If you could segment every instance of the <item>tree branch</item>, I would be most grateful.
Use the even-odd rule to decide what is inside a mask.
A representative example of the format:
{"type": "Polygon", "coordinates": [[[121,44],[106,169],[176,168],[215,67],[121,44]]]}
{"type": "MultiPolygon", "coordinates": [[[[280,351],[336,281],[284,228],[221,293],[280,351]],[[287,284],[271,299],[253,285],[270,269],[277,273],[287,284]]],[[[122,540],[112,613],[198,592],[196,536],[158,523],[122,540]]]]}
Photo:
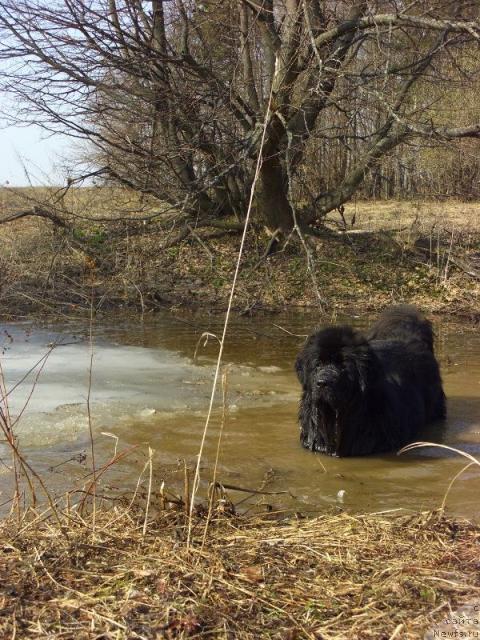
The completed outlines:
{"type": "Polygon", "coordinates": [[[402,14],[378,14],[371,16],[367,16],[356,19],[352,19],[345,21],[334,28],[324,32],[317,37],[315,41],[318,48],[322,48],[326,44],[351,31],[367,29],[372,27],[387,26],[385,27],[402,26],[408,26],[433,30],[461,32],[466,33],[478,40],[480,37],[480,22],[472,21],[458,21],[442,20],[402,14]]]}
{"type": "Polygon", "coordinates": [[[259,0],[256,2],[253,0],[241,0],[244,4],[254,12],[255,17],[262,28],[264,33],[273,51],[277,51],[281,46],[282,42],[275,28],[274,22],[273,5],[273,0],[259,0]]]}
{"type": "Polygon", "coordinates": [[[240,45],[243,74],[243,78],[250,105],[254,111],[258,111],[260,106],[256,89],[249,39],[249,29],[248,10],[243,0],[240,0],[239,8],[240,18],[240,45]]]}

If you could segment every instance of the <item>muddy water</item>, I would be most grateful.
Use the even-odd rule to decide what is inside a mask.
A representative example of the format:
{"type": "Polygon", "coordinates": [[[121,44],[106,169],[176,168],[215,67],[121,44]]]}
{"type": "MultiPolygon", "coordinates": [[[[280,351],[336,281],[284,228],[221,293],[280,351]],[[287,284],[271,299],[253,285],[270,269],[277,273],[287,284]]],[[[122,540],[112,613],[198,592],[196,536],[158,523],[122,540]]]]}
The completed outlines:
{"type": "MultiPolygon", "coordinates": [[[[129,452],[102,477],[105,491],[134,487],[144,466],[149,446],[154,450],[154,489],[162,482],[179,492],[183,484],[184,462],[193,467],[199,445],[210,394],[217,344],[214,338],[200,340],[201,332],[221,333],[220,321],[168,315],[141,323],[123,322],[95,327],[92,376],[89,394],[90,353],[86,326],[33,327],[29,325],[2,325],[0,343],[3,349],[1,360],[10,393],[9,403],[21,449],[53,490],[60,492],[85,483],[91,465],[88,435],[87,399],[91,409],[97,465],[107,462],[115,452],[129,452]]],[[[233,321],[226,348],[225,412],[222,408],[222,390],[218,393],[202,466],[203,489],[210,478],[224,412],[225,416],[217,478],[227,485],[261,491],[252,495],[229,488],[231,500],[260,509],[267,504],[306,513],[337,507],[358,511],[429,508],[439,506],[451,479],[468,462],[443,450],[430,448],[406,456],[386,455],[364,458],[335,459],[303,450],[298,443],[297,411],[299,388],[292,368],[302,337],[316,325],[312,316],[298,315],[233,321]]],[[[448,421],[425,432],[424,438],[453,446],[480,457],[480,332],[477,328],[456,324],[437,325],[437,345],[448,401],[448,421]]],[[[451,513],[480,519],[480,470],[471,467],[452,488],[447,503],[451,513]]],[[[11,490],[8,453],[0,444],[0,503],[7,499],[11,490]]]]}

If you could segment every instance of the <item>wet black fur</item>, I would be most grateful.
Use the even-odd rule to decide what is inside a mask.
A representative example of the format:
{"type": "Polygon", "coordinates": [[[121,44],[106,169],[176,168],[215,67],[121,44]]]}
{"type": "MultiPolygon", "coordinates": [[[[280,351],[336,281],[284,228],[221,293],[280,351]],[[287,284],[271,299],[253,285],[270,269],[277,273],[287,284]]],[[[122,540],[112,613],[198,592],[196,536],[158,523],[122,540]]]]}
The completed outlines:
{"type": "Polygon", "coordinates": [[[303,389],[299,415],[302,446],[312,450],[338,456],[359,456],[395,450],[416,439],[420,429],[430,422],[445,417],[446,405],[439,368],[433,352],[433,332],[430,322],[414,307],[403,305],[387,309],[365,335],[347,326],[332,326],[319,331],[310,336],[296,361],[296,371],[303,389]]]}

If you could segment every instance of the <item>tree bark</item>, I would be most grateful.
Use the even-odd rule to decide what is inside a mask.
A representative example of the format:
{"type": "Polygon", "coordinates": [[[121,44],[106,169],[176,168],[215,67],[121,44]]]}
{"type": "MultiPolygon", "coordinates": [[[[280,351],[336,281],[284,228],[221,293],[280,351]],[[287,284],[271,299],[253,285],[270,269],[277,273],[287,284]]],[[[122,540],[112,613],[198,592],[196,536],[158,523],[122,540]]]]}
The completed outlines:
{"type": "Polygon", "coordinates": [[[261,215],[268,230],[273,233],[278,230],[284,233],[290,232],[293,227],[294,221],[292,212],[288,197],[288,181],[281,163],[278,154],[270,156],[263,161],[260,173],[261,192],[259,200],[261,207],[261,215]]]}

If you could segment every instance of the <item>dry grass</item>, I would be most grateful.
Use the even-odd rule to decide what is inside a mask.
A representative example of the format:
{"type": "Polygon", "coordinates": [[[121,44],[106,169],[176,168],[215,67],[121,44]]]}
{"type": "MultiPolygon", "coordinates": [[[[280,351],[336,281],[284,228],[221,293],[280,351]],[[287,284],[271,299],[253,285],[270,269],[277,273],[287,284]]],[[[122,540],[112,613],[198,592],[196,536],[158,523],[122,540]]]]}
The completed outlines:
{"type": "Polygon", "coordinates": [[[479,557],[480,530],[469,523],[453,523],[434,513],[413,516],[329,514],[310,520],[275,521],[216,512],[202,546],[206,516],[196,513],[190,550],[185,545],[185,518],[183,510],[161,510],[151,518],[143,536],[144,512],[140,507],[127,509],[118,506],[98,508],[94,519],[71,508],[60,514],[61,526],[52,521],[34,522],[32,513],[19,525],[11,520],[2,524],[0,547],[0,637],[5,638],[126,639],[149,638],[314,639],[418,638],[460,602],[480,600],[479,557]]]}
{"type": "MultiPolygon", "coordinates": [[[[355,227],[359,228],[380,230],[399,229],[413,226],[428,233],[431,228],[446,230],[455,229],[475,233],[480,232],[480,202],[464,202],[451,199],[446,201],[420,201],[416,200],[406,201],[367,201],[349,202],[345,208],[345,216],[348,223],[354,213],[356,217],[355,227]]],[[[333,219],[338,219],[338,214],[333,213],[328,216],[333,219]]]]}
{"type": "MultiPolygon", "coordinates": [[[[4,315],[19,317],[34,313],[67,316],[78,314],[89,315],[92,298],[96,312],[123,309],[145,312],[180,306],[224,311],[230,289],[239,240],[237,236],[205,237],[213,230],[204,230],[174,246],[162,248],[166,233],[155,224],[144,226],[133,219],[152,210],[153,203],[136,199],[120,189],[92,188],[70,190],[62,200],[57,190],[1,190],[3,214],[40,202],[53,203],[71,227],[69,232],[54,226],[48,220],[25,218],[0,227],[0,301],[4,315]],[[116,215],[131,221],[115,220],[116,215]]],[[[356,218],[352,234],[308,239],[315,262],[315,280],[328,311],[366,312],[375,311],[391,303],[409,301],[429,311],[478,317],[480,299],[480,204],[456,202],[351,202],[346,206],[345,219],[349,225],[354,213],[356,218]]],[[[267,258],[264,254],[267,240],[258,229],[250,231],[234,304],[237,310],[278,309],[294,306],[318,306],[303,249],[292,242],[283,250],[267,258]]],[[[340,219],[338,214],[331,214],[330,222],[336,229],[340,219]]]]}

